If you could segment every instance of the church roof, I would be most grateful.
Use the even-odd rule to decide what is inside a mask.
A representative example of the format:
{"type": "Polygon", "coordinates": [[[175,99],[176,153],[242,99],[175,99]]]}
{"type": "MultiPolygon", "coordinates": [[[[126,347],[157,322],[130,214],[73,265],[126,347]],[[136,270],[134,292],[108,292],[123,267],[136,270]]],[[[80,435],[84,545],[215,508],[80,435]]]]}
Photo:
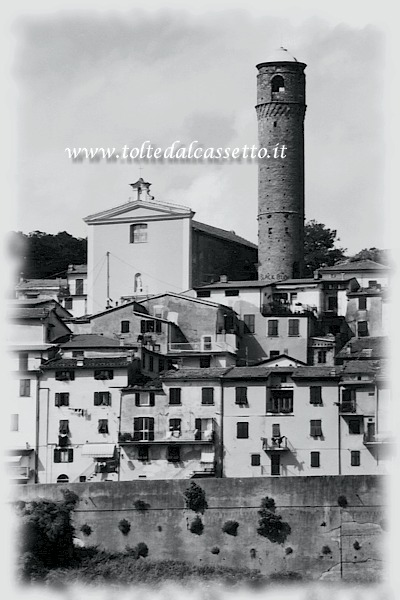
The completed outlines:
{"type": "Polygon", "coordinates": [[[257,250],[257,245],[239,236],[233,231],[229,231],[212,226],[196,221],[192,220],[192,228],[201,232],[214,236],[219,237],[225,240],[244,245],[257,250]]]}

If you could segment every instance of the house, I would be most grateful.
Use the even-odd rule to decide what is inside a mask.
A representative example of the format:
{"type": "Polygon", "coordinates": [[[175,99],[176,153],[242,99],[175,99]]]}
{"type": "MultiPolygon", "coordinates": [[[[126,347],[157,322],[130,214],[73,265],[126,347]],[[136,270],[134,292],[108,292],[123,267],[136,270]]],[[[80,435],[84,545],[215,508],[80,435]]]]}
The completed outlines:
{"type": "Polygon", "coordinates": [[[68,293],[67,280],[62,278],[52,279],[25,279],[21,278],[20,282],[15,287],[15,296],[17,300],[28,299],[46,299],[51,298],[59,302],[68,293]]]}
{"type": "Polygon", "coordinates": [[[347,280],[350,278],[356,278],[359,284],[363,288],[370,288],[378,285],[384,288],[389,287],[391,267],[387,266],[368,259],[366,260],[355,261],[350,259],[338,263],[329,267],[323,267],[318,270],[319,276],[326,280],[333,281],[347,280]]]}
{"type": "Polygon", "coordinates": [[[75,317],[81,316],[87,314],[87,264],[76,265],[72,264],[68,266],[67,275],[67,294],[63,299],[64,307],[75,317]]]}
{"type": "Polygon", "coordinates": [[[162,293],[167,289],[178,293],[205,282],[217,279],[222,274],[239,278],[256,278],[257,246],[234,233],[206,225],[193,220],[194,213],[190,208],[157,201],[150,194],[149,189],[151,184],[140,179],[131,186],[136,196],[124,204],[84,218],[88,228],[88,312],[92,313],[114,305],[122,299],[137,298],[162,293]]]}
{"type": "Polygon", "coordinates": [[[346,320],[354,336],[358,338],[363,337],[380,337],[389,335],[390,317],[390,297],[387,289],[381,289],[381,285],[377,284],[370,288],[361,288],[358,290],[347,293],[348,300],[346,314],[346,320]]]}

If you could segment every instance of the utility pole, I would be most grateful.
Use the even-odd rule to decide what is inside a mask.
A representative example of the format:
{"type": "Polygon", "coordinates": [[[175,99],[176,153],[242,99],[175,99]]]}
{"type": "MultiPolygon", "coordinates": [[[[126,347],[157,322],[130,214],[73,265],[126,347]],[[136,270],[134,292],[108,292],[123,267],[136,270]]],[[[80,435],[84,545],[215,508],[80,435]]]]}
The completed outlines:
{"type": "Polygon", "coordinates": [[[109,261],[110,253],[108,250],[106,253],[106,264],[107,290],[106,295],[107,293],[107,303],[106,308],[110,308],[110,278],[109,261]]]}

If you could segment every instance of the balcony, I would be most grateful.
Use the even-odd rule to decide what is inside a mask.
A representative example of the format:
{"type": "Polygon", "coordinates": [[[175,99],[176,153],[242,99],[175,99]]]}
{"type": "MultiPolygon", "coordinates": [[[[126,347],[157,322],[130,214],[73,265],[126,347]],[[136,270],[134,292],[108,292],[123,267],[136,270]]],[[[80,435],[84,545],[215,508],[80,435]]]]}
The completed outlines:
{"type": "Polygon", "coordinates": [[[122,445],[132,444],[136,445],[147,444],[164,444],[168,445],[191,444],[214,444],[214,430],[205,430],[207,431],[183,432],[182,433],[176,432],[169,432],[164,435],[155,434],[154,436],[148,434],[143,436],[146,439],[138,439],[141,437],[128,432],[121,432],[119,435],[119,443],[122,445]]]}
{"type": "Polygon", "coordinates": [[[266,452],[286,452],[288,451],[293,452],[293,447],[290,443],[286,436],[279,436],[281,437],[261,438],[263,450],[266,452]]]}
{"type": "Polygon", "coordinates": [[[357,408],[356,401],[354,400],[344,400],[346,401],[342,401],[339,405],[339,410],[340,414],[343,414],[356,413],[357,408]]]}
{"type": "Polygon", "coordinates": [[[264,317],[275,316],[284,316],[300,314],[310,314],[308,313],[316,314],[318,307],[300,303],[291,303],[283,301],[275,301],[267,304],[263,304],[261,308],[261,313],[264,317]]]}
{"type": "Polygon", "coordinates": [[[237,352],[236,339],[236,335],[232,334],[217,334],[216,340],[199,342],[169,343],[168,346],[168,354],[205,353],[211,353],[228,352],[236,354],[237,352]]]}
{"type": "Polygon", "coordinates": [[[363,440],[364,445],[368,447],[373,447],[383,445],[394,444],[394,436],[389,433],[376,433],[373,431],[368,431],[364,433],[363,440]]]}

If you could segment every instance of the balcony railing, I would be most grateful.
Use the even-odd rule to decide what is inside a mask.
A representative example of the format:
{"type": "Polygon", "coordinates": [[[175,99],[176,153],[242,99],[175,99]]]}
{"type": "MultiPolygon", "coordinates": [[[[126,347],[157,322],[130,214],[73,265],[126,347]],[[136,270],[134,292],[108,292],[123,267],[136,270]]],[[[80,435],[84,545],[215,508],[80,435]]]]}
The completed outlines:
{"type": "Polygon", "coordinates": [[[293,451],[293,447],[286,436],[280,436],[278,437],[262,438],[262,446],[264,451],[269,452],[278,452],[293,451]]]}
{"type": "Polygon", "coordinates": [[[8,466],[7,469],[8,477],[13,480],[28,480],[29,478],[30,468],[27,466],[11,465],[13,466],[8,466]]]}
{"type": "Polygon", "coordinates": [[[194,353],[203,352],[207,353],[212,352],[226,352],[237,353],[237,347],[226,341],[212,341],[203,343],[199,342],[187,343],[168,343],[168,352],[173,354],[178,353],[194,353]]]}
{"type": "Polygon", "coordinates": [[[287,302],[273,302],[271,303],[263,304],[261,308],[261,312],[264,317],[273,316],[281,316],[301,314],[310,313],[316,313],[318,307],[299,303],[295,304],[287,302]]]}
{"type": "Polygon", "coordinates": [[[351,413],[356,413],[357,408],[356,401],[354,400],[345,400],[347,401],[342,401],[339,405],[339,409],[340,413],[344,414],[351,413]]]}
{"type": "Polygon", "coordinates": [[[155,434],[154,436],[148,435],[143,436],[126,432],[121,432],[119,435],[119,444],[144,444],[148,443],[155,444],[190,444],[205,443],[212,444],[214,441],[214,430],[205,430],[207,431],[187,432],[183,432],[179,434],[178,432],[171,432],[164,435],[155,434]]]}
{"type": "Polygon", "coordinates": [[[366,432],[363,437],[363,441],[364,445],[369,446],[373,446],[389,444],[393,443],[394,439],[393,435],[389,433],[384,433],[366,432]]]}

